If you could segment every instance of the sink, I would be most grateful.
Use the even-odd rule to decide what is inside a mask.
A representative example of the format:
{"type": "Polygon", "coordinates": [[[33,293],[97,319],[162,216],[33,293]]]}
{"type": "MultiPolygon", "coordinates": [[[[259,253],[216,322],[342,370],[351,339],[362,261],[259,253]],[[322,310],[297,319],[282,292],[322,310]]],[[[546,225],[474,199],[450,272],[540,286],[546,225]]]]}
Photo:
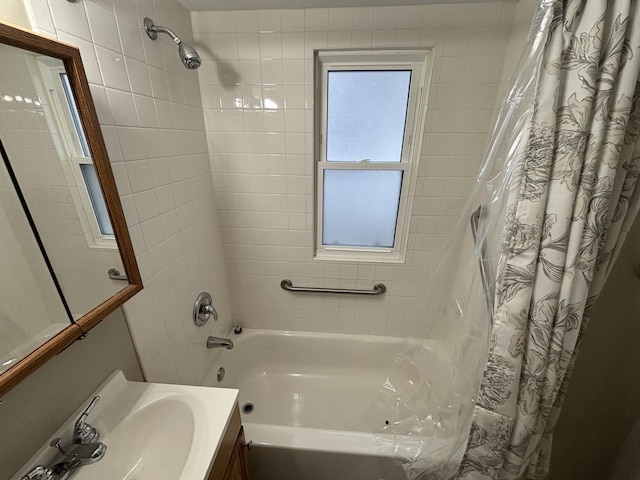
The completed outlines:
{"type": "Polygon", "coordinates": [[[93,424],[101,433],[100,441],[107,445],[107,452],[101,461],[78,469],[73,478],[80,479],[127,479],[134,480],[140,478],[180,478],[191,449],[194,433],[195,420],[193,412],[185,402],[179,399],[169,397],[157,400],[131,413],[123,420],[115,425],[112,430],[106,431],[100,428],[99,421],[93,424]]]}
{"type": "MultiPolygon", "coordinates": [[[[97,394],[102,398],[86,420],[100,432],[100,440],[108,447],[105,456],[98,462],[78,468],[70,480],[205,480],[214,459],[237,398],[237,390],[216,388],[132,382],[127,381],[122,373],[117,371],[88,399],[87,403],[97,394]]],[[[54,450],[45,446],[12,478],[18,480],[34,466],[40,464],[51,464],[55,455],[54,450]]],[[[69,445],[73,423],[85,406],[84,404],[52,437],[62,437],[65,444],[69,445]]]]}

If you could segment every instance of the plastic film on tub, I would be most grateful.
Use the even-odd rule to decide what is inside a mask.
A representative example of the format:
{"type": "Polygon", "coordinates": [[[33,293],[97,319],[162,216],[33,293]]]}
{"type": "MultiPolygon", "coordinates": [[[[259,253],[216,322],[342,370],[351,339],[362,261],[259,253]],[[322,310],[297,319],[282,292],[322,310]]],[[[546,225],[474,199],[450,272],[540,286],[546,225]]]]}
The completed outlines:
{"type": "Polygon", "coordinates": [[[381,453],[401,459],[408,479],[446,480],[456,476],[467,442],[475,400],[478,394],[491,334],[493,296],[496,289],[493,273],[501,247],[507,198],[519,192],[511,190],[512,180],[523,174],[516,159],[527,142],[528,128],[539,72],[552,66],[541,64],[550,26],[554,18],[554,1],[542,1],[537,9],[524,50],[509,81],[509,90],[499,110],[482,165],[463,213],[445,253],[431,277],[432,283],[424,299],[424,326],[417,333],[418,338],[408,350],[396,355],[385,382],[379,390],[376,404],[389,423],[376,434],[376,446],[381,453]],[[475,235],[468,219],[480,207],[475,235]]]}

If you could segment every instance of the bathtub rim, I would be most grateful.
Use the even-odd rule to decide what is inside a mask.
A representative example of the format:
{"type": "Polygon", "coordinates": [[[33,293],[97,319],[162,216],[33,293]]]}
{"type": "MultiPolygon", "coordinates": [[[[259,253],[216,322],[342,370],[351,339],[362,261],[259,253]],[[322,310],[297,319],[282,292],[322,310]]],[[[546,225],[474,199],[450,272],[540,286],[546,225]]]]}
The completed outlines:
{"type": "MultiPolygon", "coordinates": [[[[233,341],[235,347],[250,338],[261,337],[296,337],[327,340],[333,339],[338,340],[346,340],[361,343],[374,344],[382,342],[387,343],[397,344],[399,348],[396,354],[400,354],[405,350],[412,347],[417,347],[430,340],[422,339],[403,337],[362,334],[350,334],[334,332],[317,332],[290,330],[281,330],[261,329],[243,328],[242,332],[238,334],[231,330],[229,336],[233,341]]],[[[199,384],[203,386],[217,387],[217,369],[221,355],[233,355],[233,349],[221,351],[216,355],[203,379],[199,384]]]]}

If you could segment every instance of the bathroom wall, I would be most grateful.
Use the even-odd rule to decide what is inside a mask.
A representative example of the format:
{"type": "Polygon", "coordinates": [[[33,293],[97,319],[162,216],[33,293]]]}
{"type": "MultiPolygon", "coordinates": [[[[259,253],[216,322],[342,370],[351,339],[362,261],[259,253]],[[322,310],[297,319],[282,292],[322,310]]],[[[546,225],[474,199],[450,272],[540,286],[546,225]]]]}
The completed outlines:
{"type": "Polygon", "coordinates": [[[640,282],[638,267],[640,258],[640,220],[637,219],[626,241],[596,306],[580,349],[561,415],[555,431],[549,480],[581,480],[586,478],[620,480],[624,478],[635,478],[631,469],[638,468],[638,451],[626,452],[626,459],[621,457],[614,476],[612,470],[614,460],[640,417],[640,386],[637,381],[640,375],[640,282]]]}
{"type": "Polygon", "coordinates": [[[176,46],[164,35],[154,42],[143,33],[142,21],[145,16],[172,28],[191,43],[191,20],[188,12],[175,0],[88,0],[72,3],[62,0],[24,0],[34,28],[79,47],[91,87],[144,283],[144,290],[127,303],[124,309],[145,374],[150,381],[197,384],[202,380],[216,352],[205,349],[206,336],[227,334],[231,324],[224,263],[214,200],[197,73],[184,68],[178,57],[176,46]],[[221,320],[197,329],[191,319],[191,309],[196,296],[201,291],[211,291],[221,320]]]}
{"type": "Polygon", "coordinates": [[[0,436],[0,479],[9,479],[47,440],[115,369],[122,370],[129,381],[144,381],[122,310],[118,309],[92,330],[86,338],[71,345],[1,398],[0,409],[0,424],[2,428],[0,436]]]}
{"type": "MultiPolygon", "coordinates": [[[[512,28],[507,43],[505,60],[500,82],[500,91],[506,94],[509,87],[509,80],[512,75],[516,73],[516,68],[519,60],[524,52],[529,35],[532,22],[536,11],[539,4],[539,0],[519,0],[515,5],[515,11],[513,19],[512,28]]],[[[498,98],[498,103],[502,103],[502,94],[498,98]]]]}
{"type": "Polygon", "coordinates": [[[30,24],[26,11],[24,3],[20,0],[13,0],[0,3],[0,19],[7,22],[20,26],[24,28],[28,28],[30,24]]]}
{"type": "Polygon", "coordinates": [[[612,466],[609,470],[607,478],[611,480],[635,480],[640,477],[640,459],[637,454],[640,449],[640,416],[633,421],[633,427],[631,431],[626,437],[620,449],[615,456],[612,466]]]}
{"type": "Polygon", "coordinates": [[[480,164],[493,113],[515,7],[511,2],[400,7],[348,8],[214,12],[193,12],[192,17],[196,42],[205,60],[199,75],[214,183],[216,206],[219,212],[234,322],[250,327],[386,335],[410,334],[423,319],[423,298],[432,268],[443,251],[457,221],[480,164]],[[313,49],[370,48],[374,47],[434,47],[435,63],[416,193],[414,197],[406,264],[313,261],[314,194],[313,119],[313,49]],[[370,288],[377,282],[385,282],[389,291],[384,297],[362,298],[310,295],[295,296],[280,289],[280,281],[288,277],[297,285],[370,288]]]}

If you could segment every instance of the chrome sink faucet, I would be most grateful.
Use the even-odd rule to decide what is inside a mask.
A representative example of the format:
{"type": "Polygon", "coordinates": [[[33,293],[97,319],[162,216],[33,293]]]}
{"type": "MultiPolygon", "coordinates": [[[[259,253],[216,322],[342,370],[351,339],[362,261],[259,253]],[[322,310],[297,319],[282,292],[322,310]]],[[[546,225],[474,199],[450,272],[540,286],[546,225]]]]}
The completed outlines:
{"type": "Polygon", "coordinates": [[[62,446],[60,438],[56,438],[49,444],[63,454],[50,466],[39,465],[31,469],[27,475],[23,476],[21,480],[66,480],[73,474],[78,467],[95,463],[103,458],[107,448],[105,444],[97,441],[99,437],[99,433],[96,428],[88,424],[85,419],[101,398],[97,395],[82,413],[75,423],[73,434],[73,444],[67,452],[62,446]]]}

